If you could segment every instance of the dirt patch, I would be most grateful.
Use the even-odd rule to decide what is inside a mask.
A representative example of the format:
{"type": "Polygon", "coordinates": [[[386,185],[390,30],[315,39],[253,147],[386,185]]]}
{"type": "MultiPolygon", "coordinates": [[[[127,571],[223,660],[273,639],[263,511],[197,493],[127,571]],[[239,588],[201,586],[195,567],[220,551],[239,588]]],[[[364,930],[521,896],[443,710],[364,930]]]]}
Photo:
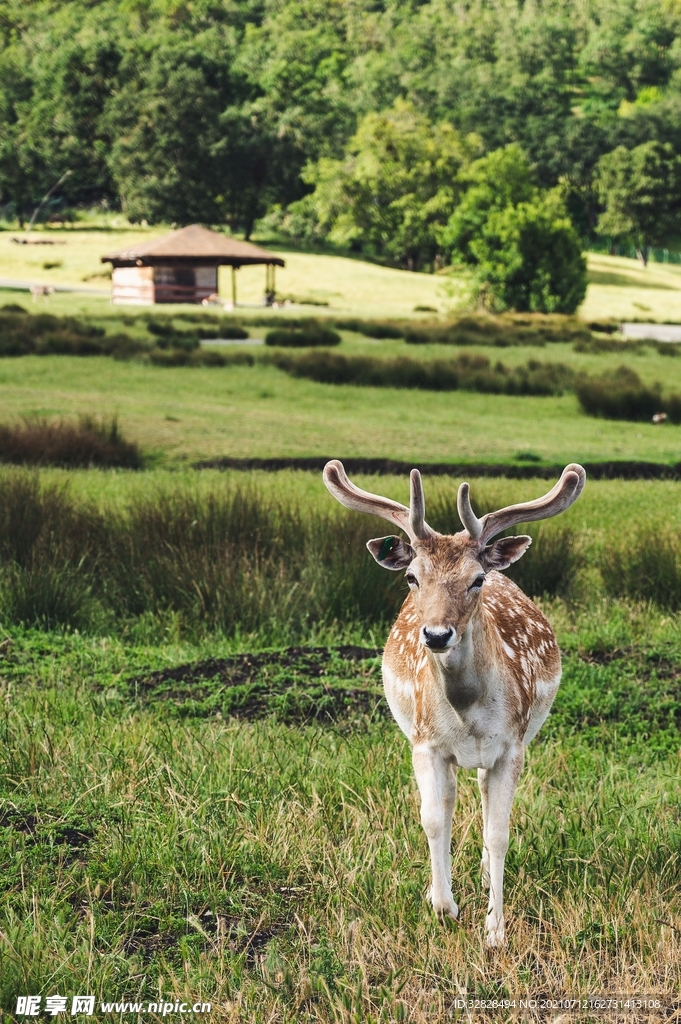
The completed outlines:
{"type": "Polygon", "coordinates": [[[0,827],[9,827],[29,837],[33,843],[50,844],[57,846],[68,846],[73,852],[77,852],[87,846],[94,836],[94,832],[86,827],[67,823],[47,824],[39,819],[35,813],[26,813],[12,809],[0,810],[0,827]]]}
{"type": "Polygon", "coordinates": [[[190,663],[128,679],[126,683],[130,695],[146,703],[164,703],[177,714],[185,716],[221,716],[251,720],[270,717],[293,723],[316,720],[329,722],[360,716],[372,716],[385,714],[380,675],[379,650],[346,645],[339,647],[291,647],[281,651],[254,653],[190,663]]]}

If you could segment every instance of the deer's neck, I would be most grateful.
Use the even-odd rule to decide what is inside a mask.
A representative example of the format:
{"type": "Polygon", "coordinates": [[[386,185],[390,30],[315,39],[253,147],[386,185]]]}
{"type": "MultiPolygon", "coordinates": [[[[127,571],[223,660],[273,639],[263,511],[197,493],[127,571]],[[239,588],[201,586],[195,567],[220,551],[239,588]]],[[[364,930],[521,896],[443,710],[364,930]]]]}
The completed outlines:
{"type": "Polygon", "coordinates": [[[484,614],[479,609],[470,619],[460,641],[455,647],[440,656],[429,651],[429,660],[433,673],[442,686],[448,701],[457,712],[463,712],[473,704],[485,702],[488,694],[490,670],[489,659],[490,644],[487,635],[487,625],[484,614]]]}

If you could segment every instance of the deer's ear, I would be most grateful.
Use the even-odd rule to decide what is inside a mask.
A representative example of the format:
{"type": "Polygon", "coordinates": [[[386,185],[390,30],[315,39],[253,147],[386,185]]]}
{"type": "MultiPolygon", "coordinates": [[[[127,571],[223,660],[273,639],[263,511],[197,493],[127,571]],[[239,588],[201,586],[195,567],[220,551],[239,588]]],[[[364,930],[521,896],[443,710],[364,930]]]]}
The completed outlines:
{"type": "Polygon", "coordinates": [[[367,542],[367,547],[380,566],[391,570],[400,570],[406,568],[415,557],[415,552],[411,545],[395,535],[382,538],[374,539],[367,542]]]}
{"type": "Polygon", "coordinates": [[[531,536],[518,536],[499,539],[484,549],[480,557],[484,570],[504,570],[523,556],[532,541],[531,536]]]}

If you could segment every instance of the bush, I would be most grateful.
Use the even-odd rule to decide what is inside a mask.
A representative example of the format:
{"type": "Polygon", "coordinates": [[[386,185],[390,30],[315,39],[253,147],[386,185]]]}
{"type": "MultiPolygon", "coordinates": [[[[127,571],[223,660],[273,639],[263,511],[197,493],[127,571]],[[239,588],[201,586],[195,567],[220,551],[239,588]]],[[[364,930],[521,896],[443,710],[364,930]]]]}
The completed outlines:
{"type": "Polygon", "coordinates": [[[265,337],[265,344],[269,346],[284,347],[329,347],[338,345],[341,341],[340,336],[335,331],[319,326],[300,329],[286,329],[282,328],[269,331],[265,337]]]}
{"type": "Polygon", "coordinates": [[[219,339],[238,340],[247,339],[250,333],[243,327],[230,322],[218,321],[215,328],[207,327],[198,329],[198,337],[204,340],[219,339]]]}
{"type": "Polygon", "coordinates": [[[409,388],[439,391],[465,390],[489,393],[525,395],[559,395],[572,381],[572,371],[562,364],[531,361],[524,367],[508,368],[498,361],[493,367],[485,356],[463,353],[455,360],[437,360],[421,362],[402,357],[394,360],[383,360],[370,357],[349,357],[328,353],[312,353],[299,357],[280,355],[272,356],[271,361],[279,368],[297,377],[303,377],[327,384],[351,384],[363,386],[409,388]]]}
{"type": "Polygon", "coordinates": [[[0,461],[13,464],[51,465],[65,467],[84,467],[88,466],[138,468],[142,465],[142,457],[137,445],[125,440],[115,417],[108,421],[83,416],[75,423],[64,421],[50,422],[44,419],[30,419],[17,426],[0,425],[0,461]]]}
{"type": "Polygon", "coordinates": [[[476,260],[475,273],[480,300],[491,309],[571,314],[576,311],[586,295],[586,260],[582,254],[580,239],[565,212],[555,198],[550,195],[491,212],[479,235],[470,242],[470,249],[476,260]]]}
{"type": "Polygon", "coordinates": [[[199,349],[189,350],[181,348],[174,348],[170,349],[153,349],[148,356],[149,361],[157,366],[172,367],[184,366],[195,367],[223,367],[236,365],[253,366],[255,362],[254,357],[249,353],[240,352],[226,353],[210,349],[199,349]]]}
{"type": "Polygon", "coordinates": [[[664,409],[660,385],[645,386],[635,371],[625,366],[620,366],[614,373],[598,378],[585,377],[578,379],[575,385],[575,392],[582,408],[589,415],[621,420],[640,421],[650,420],[654,414],[664,409]]]}
{"type": "Polygon", "coordinates": [[[58,317],[48,313],[30,314],[13,306],[0,309],[0,357],[19,356],[34,354],[40,355],[61,354],[84,356],[97,355],[113,355],[124,359],[145,349],[144,344],[125,334],[107,335],[104,329],[84,322],[74,317],[58,317]]]}

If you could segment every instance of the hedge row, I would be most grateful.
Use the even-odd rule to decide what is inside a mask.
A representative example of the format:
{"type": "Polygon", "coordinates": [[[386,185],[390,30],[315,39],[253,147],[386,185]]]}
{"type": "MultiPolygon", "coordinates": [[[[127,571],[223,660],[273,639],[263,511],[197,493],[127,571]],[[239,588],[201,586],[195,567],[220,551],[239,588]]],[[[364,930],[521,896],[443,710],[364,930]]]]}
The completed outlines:
{"type": "Polygon", "coordinates": [[[276,366],[295,377],[302,377],[326,384],[351,384],[363,386],[409,388],[439,391],[465,390],[498,394],[529,395],[559,395],[573,383],[573,372],[561,363],[542,363],[532,360],[522,367],[508,367],[499,362],[493,365],[485,356],[462,353],[457,359],[422,362],[406,358],[385,360],[368,357],[349,357],[329,352],[313,352],[297,357],[275,353],[267,359],[276,366]]]}

